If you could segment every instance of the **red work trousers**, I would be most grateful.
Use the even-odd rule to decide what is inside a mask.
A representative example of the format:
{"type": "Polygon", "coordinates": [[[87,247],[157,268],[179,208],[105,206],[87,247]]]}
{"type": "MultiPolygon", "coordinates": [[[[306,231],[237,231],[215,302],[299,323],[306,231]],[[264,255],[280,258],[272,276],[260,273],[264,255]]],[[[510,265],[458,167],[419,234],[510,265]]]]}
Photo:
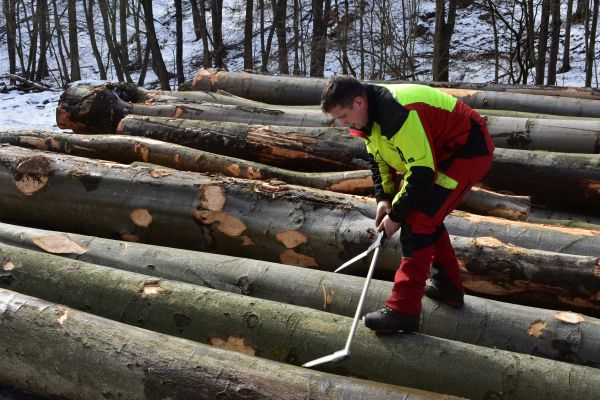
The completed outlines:
{"type": "Polygon", "coordinates": [[[491,167],[493,154],[493,144],[484,126],[482,131],[476,133],[484,135],[489,154],[476,156],[468,158],[454,158],[444,173],[458,182],[457,187],[453,190],[445,189],[435,185],[427,199],[407,216],[402,224],[400,235],[403,255],[400,265],[396,272],[392,294],[385,304],[390,308],[403,315],[419,315],[421,311],[421,303],[428,274],[432,262],[442,269],[445,276],[457,289],[462,289],[459,267],[448,233],[443,223],[444,219],[461,201],[473,185],[481,180],[491,167]]]}

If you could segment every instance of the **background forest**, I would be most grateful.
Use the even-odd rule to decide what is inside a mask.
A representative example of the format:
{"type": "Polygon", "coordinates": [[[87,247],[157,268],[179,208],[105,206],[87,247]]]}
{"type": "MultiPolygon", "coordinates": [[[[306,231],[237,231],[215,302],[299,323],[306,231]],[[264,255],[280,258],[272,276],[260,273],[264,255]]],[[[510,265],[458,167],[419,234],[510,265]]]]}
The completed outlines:
{"type": "Polygon", "coordinates": [[[25,79],[61,88],[70,82],[85,79],[104,79],[135,82],[142,85],[174,89],[202,67],[215,67],[229,70],[250,69],[268,73],[319,76],[328,76],[339,73],[354,75],[362,79],[394,79],[597,86],[596,43],[599,0],[533,0],[513,1],[491,0],[357,0],[308,1],[304,0],[163,0],[158,1],[118,0],[3,0],[0,19],[0,76],[6,81],[9,73],[25,79]]]}

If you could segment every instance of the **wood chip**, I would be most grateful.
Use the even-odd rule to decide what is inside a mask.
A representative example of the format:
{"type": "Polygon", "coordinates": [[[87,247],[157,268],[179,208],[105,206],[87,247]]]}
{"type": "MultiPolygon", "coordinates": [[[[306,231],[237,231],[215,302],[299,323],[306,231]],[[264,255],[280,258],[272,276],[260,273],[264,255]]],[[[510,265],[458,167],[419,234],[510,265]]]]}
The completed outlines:
{"type": "Polygon", "coordinates": [[[573,324],[577,324],[582,322],[586,320],[585,319],[582,315],[576,313],[560,311],[555,314],[554,317],[559,320],[568,323],[573,324]]]}
{"type": "Polygon", "coordinates": [[[45,251],[55,254],[84,254],[88,250],[72,240],[66,235],[62,234],[55,234],[57,235],[42,236],[34,238],[32,242],[45,251]]]}

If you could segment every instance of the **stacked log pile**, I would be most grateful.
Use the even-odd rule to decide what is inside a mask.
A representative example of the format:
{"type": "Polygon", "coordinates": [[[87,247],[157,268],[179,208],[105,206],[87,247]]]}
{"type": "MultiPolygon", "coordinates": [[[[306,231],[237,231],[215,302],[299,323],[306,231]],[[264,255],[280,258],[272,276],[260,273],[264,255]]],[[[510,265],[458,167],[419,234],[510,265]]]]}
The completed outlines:
{"type": "MultiPolygon", "coordinates": [[[[316,107],[325,80],[200,71],[186,89],[173,93],[148,90],[126,84],[79,85],[64,92],[56,113],[59,125],[74,132],[0,132],[0,361],[13,367],[0,370],[0,381],[49,397],[78,398],[180,398],[351,399],[356,398],[591,399],[600,391],[600,144],[600,122],[594,93],[544,88],[506,89],[444,88],[485,113],[497,147],[491,174],[446,221],[461,266],[467,295],[465,307],[457,311],[424,298],[420,334],[379,336],[360,325],[348,360],[308,370],[299,365],[344,348],[369,260],[358,262],[344,275],[329,272],[366,248],[375,238],[372,183],[362,142],[335,124],[316,107]]],[[[376,309],[385,302],[401,252],[397,239],[384,246],[364,310],[376,309]]]]}

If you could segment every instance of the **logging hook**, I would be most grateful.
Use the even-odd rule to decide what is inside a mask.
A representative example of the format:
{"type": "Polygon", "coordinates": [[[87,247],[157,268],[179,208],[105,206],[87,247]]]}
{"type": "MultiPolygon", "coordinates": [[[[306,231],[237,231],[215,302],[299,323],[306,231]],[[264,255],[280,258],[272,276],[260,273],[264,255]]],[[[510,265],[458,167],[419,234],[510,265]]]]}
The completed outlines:
{"type": "Polygon", "coordinates": [[[371,280],[380,250],[385,242],[386,238],[385,230],[380,231],[376,240],[367,250],[348,261],[334,271],[337,272],[345,268],[349,265],[367,256],[370,252],[374,250],[373,256],[358,304],[350,331],[344,348],[329,355],[324,356],[301,365],[308,368],[325,363],[342,361],[350,357],[351,352],[350,347],[356,331],[361,315],[363,305],[371,280]]]}

